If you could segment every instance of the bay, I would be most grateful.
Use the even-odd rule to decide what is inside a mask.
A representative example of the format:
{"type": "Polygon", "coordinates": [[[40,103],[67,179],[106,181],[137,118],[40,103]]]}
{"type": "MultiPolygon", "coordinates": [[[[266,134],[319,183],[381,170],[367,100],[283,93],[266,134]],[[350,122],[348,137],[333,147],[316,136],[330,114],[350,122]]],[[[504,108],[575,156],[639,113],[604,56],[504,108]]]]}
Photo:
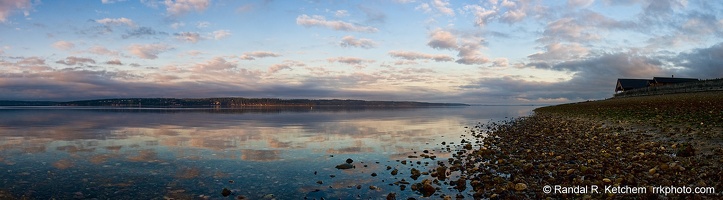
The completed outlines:
{"type": "MultiPolygon", "coordinates": [[[[17,198],[48,199],[94,198],[105,199],[160,199],[164,198],[187,199],[222,198],[222,188],[230,189],[231,197],[242,196],[252,199],[355,198],[382,198],[392,191],[402,197],[417,197],[421,195],[408,188],[401,190],[398,183],[401,179],[413,183],[429,177],[425,175],[414,181],[410,176],[410,168],[417,168],[424,172],[450,156],[445,146],[458,144],[466,133],[466,127],[497,120],[528,115],[535,106],[470,106],[458,107],[387,109],[355,108],[307,108],[197,109],[111,108],[76,107],[0,107],[0,195],[17,198]],[[355,168],[345,170],[335,169],[336,165],[344,163],[350,157],[355,168]],[[434,160],[418,157],[425,150],[438,158],[434,160]],[[399,170],[399,175],[391,175],[386,166],[399,170]]],[[[468,193],[441,184],[443,189],[437,193],[451,195],[468,193]]]]}

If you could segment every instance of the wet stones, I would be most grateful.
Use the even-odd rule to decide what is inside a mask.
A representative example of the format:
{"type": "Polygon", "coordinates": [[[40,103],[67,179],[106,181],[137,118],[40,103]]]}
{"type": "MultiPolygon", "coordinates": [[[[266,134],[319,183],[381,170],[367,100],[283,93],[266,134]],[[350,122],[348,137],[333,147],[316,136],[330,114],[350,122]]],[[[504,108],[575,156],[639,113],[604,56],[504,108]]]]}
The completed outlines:
{"type": "Polygon", "coordinates": [[[528,186],[524,183],[518,183],[514,185],[514,189],[517,191],[522,191],[526,190],[528,186]]]}
{"type": "Polygon", "coordinates": [[[421,171],[417,170],[419,169],[413,168],[411,170],[411,176],[410,176],[413,180],[417,180],[417,178],[421,176],[421,171]]]}
{"type": "Polygon", "coordinates": [[[447,167],[443,166],[439,166],[438,168],[437,166],[436,172],[435,174],[438,179],[440,180],[444,180],[446,179],[446,175],[447,167]]]}
{"type": "Polygon", "coordinates": [[[223,188],[222,192],[221,190],[221,195],[225,197],[227,197],[232,194],[231,190],[230,190],[227,188],[223,188]]]}
{"type": "Polygon", "coordinates": [[[355,168],[355,166],[351,164],[347,163],[342,164],[338,165],[334,168],[338,169],[342,169],[342,170],[346,169],[350,169],[355,168]]]}

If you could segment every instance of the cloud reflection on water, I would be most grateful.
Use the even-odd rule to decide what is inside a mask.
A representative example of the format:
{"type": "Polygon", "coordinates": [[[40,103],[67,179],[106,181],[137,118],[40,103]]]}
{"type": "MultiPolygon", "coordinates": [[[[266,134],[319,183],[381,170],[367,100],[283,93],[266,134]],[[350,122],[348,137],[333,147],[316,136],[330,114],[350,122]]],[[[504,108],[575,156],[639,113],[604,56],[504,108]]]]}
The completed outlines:
{"type": "MultiPolygon", "coordinates": [[[[247,180],[236,184],[252,184],[251,180],[264,181],[270,177],[285,177],[290,180],[305,180],[309,170],[319,169],[323,172],[365,177],[374,170],[384,173],[373,161],[404,160],[415,151],[419,153],[425,148],[442,148],[436,144],[444,140],[457,142],[464,126],[492,118],[501,118],[498,112],[489,116],[482,115],[474,109],[490,109],[482,107],[457,108],[403,109],[397,110],[346,110],[331,112],[246,112],[199,110],[69,109],[14,109],[0,108],[0,169],[43,172],[48,167],[64,171],[96,171],[101,178],[114,173],[104,183],[114,185],[128,175],[158,179],[161,185],[169,184],[164,178],[176,179],[172,183],[201,179],[219,177],[226,179],[247,180]],[[348,156],[370,164],[363,174],[351,171],[337,172],[333,167],[348,156]],[[32,163],[49,163],[45,166],[32,166],[32,163]]],[[[347,187],[372,181],[362,180],[335,178],[332,186],[347,187]]],[[[295,182],[283,183],[275,178],[279,183],[269,185],[266,189],[273,191],[275,187],[300,187],[305,184],[295,182]]],[[[517,116],[517,112],[529,112],[530,106],[518,109],[508,111],[509,116],[517,116]]],[[[69,176],[63,178],[70,180],[80,177],[69,176]]],[[[400,163],[381,163],[396,166],[400,163]]],[[[92,183],[81,183],[87,187],[92,183]]]]}

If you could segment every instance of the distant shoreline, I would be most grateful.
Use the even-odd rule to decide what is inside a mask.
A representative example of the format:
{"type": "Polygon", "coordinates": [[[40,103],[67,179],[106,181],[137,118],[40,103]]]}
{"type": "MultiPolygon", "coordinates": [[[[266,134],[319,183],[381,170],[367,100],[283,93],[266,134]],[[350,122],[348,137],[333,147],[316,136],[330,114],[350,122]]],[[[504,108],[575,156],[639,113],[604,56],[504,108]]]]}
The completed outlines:
{"type": "Polygon", "coordinates": [[[109,107],[130,108],[134,107],[147,108],[241,108],[284,107],[377,107],[381,108],[412,107],[438,107],[461,106],[471,106],[467,104],[457,103],[437,103],[406,101],[375,101],[355,100],[347,99],[343,100],[337,99],[291,99],[259,98],[221,97],[223,98],[128,98],[106,99],[71,101],[30,101],[0,100],[0,106],[32,106],[41,107],[45,106],[49,107],[53,106],[58,107],[109,107]]]}

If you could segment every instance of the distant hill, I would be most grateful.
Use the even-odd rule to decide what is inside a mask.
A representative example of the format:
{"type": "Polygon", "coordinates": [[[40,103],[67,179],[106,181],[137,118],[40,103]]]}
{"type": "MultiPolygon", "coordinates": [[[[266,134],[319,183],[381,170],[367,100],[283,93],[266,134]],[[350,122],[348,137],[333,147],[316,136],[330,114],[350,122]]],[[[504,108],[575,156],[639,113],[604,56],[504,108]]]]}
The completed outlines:
{"type": "Polygon", "coordinates": [[[346,100],[332,99],[328,100],[322,99],[318,100],[306,99],[288,99],[266,98],[251,98],[229,97],[227,98],[185,98],[181,99],[175,98],[130,98],[108,99],[89,100],[58,102],[50,101],[12,101],[0,100],[0,106],[87,106],[110,107],[147,107],[162,108],[166,107],[171,108],[175,107],[186,108],[222,107],[227,108],[252,106],[307,106],[311,107],[316,106],[358,107],[421,107],[444,106],[470,106],[466,104],[456,103],[436,103],[405,101],[375,101],[353,100],[346,100]]]}

